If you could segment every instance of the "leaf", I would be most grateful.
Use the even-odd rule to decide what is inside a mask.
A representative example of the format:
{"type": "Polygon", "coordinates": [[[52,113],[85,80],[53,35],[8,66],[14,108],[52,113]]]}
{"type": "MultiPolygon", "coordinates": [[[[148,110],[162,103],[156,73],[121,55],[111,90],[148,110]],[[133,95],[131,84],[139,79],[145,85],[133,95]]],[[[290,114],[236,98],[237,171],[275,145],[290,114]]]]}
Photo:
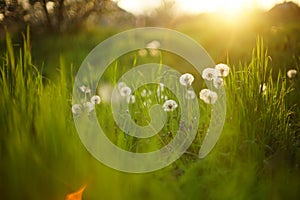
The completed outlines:
{"type": "Polygon", "coordinates": [[[65,199],[66,200],[82,200],[82,194],[86,187],[86,184],[84,184],[79,190],[73,193],[68,194],[65,199]]]}

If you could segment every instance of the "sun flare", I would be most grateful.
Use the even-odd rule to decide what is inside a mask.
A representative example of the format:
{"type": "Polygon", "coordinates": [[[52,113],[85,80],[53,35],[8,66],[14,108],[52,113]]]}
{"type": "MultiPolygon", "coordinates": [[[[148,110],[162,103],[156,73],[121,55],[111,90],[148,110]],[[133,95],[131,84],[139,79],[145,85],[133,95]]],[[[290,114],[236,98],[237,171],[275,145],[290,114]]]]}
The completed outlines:
{"type": "Polygon", "coordinates": [[[196,13],[203,12],[217,12],[232,13],[236,13],[240,12],[244,10],[253,4],[253,1],[249,0],[232,0],[228,1],[220,0],[209,0],[211,1],[205,0],[177,0],[177,5],[180,9],[181,10],[188,12],[196,13]]]}
{"type": "MultiPolygon", "coordinates": [[[[257,0],[174,0],[174,5],[178,13],[212,13],[210,12],[222,14],[227,18],[229,17],[233,18],[242,13],[250,9],[255,8],[265,9],[265,10],[269,9],[277,3],[282,3],[284,0],[265,0],[261,1],[257,0]]],[[[140,15],[147,14],[151,13],[152,10],[160,6],[163,0],[114,0],[112,1],[117,2],[120,7],[136,15],[140,15]]],[[[293,2],[300,3],[300,0],[293,0],[293,2]]]]}

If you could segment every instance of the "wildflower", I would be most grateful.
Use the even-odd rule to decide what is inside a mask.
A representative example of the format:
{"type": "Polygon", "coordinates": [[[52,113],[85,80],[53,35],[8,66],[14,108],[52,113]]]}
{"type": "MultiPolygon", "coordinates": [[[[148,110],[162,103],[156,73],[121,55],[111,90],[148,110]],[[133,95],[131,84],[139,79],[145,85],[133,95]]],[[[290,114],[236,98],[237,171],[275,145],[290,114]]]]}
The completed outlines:
{"type": "Polygon", "coordinates": [[[174,110],[178,107],[177,103],[173,100],[167,100],[163,105],[163,107],[164,111],[169,112],[174,110]]]}
{"type": "Polygon", "coordinates": [[[218,89],[222,87],[224,84],[224,82],[222,78],[215,78],[214,80],[213,78],[213,83],[214,87],[218,89]]]}
{"type": "Polygon", "coordinates": [[[205,103],[210,104],[215,104],[216,100],[217,102],[217,97],[218,97],[216,92],[214,92],[208,89],[204,89],[202,90],[201,90],[199,94],[201,100],[202,99],[205,103]]]}
{"type": "Polygon", "coordinates": [[[181,75],[179,79],[180,84],[181,84],[185,86],[191,85],[194,80],[194,79],[193,75],[189,74],[190,73],[186,73],[182,75],[181,75]]]}
{"type": "Polygon", "coordinates": [[[218,75],[219,76],[225,77],[228,76],[230,68],[229,70],[229,67],[225,64],[219,63],[221,64],[217,64],[215,67],[216,71],[217,69],[218,75]]]}
{"type": "Polygon", "coordinates": [[[94,110],[94,104],[90,102],[84,102],[83,105],[84,109],[88,112],[90,112],[94,110]]]}
{"type": "Polygon", "coordinates": [[[82,91],[82,92],[86,94],[91,92],[91,90],[87,87],[83,85],[78,88],[82,91]]]}
{"type": "Polygon", "coordinates": [[[291,69],[287,72],[287,76],[291,79],[295,78],[297,74],[297,70],[293,69],[291,69]]]}
{"type": "Polygon", "coordinates": [[[126,97],[130,96],[132,91],[130,90],[132,89],[127,86],[125,86],[121,88],[120,91],[119,90],[121,96],[126,97]]]}
{"type": "Polygon", "coordinates": [[[218,71],[216,69],[212,68],[207,68],[203,70],[202,74],[202,78],[207,80],[210,81],[214,79],[218,78],[218,71]]]}
{"type": "Polygon", "coordinates": [[[131,96],[128,96],[126,100],[127,100],[127,103],[135,103],[135,99],[136,100],[134,95],[129,95],[131,96]]]}
{"type": "Polygon", "coordinates": [[[80,114],[82,110],[81,106],[78,104],[74,104],[72,107],[72,113],[75,114],[80,114]]]}
{"type": "Polygon", "coordinates": [[[138,52],[139,56],[143,57],[147,56],[147,50],[145,49],[140,49],[138,52]]]}
{"type": "Polygon", "coordinates": [[[195,92],[192,90],[187,90],[186,97],[185,95],[186,99],[194,99],[196,96],[195,92]]]}
{"type": "Polygon", "coordinates": [[[91,96],[91,103],[95,105],[98,104],[100,104],[101,100],[100,96],[96,95],[95,94],[92,98],[91,96]]]}

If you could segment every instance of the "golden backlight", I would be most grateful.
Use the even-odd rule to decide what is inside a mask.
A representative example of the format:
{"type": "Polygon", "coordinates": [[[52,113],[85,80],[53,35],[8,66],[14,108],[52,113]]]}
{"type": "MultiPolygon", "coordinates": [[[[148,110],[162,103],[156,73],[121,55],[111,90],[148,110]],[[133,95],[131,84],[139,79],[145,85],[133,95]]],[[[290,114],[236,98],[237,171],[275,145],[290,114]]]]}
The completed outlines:
{"type": "MultiPolygon", "coordinates": [[[[225,13],[232,16],[238,13],[254,8],[269,9],[277,3],[281,3],[285,0],[164,0],[167,1],[174,1],[177,12],[180,13],[184,12],[191,13],[216,12],[220,13],[221,12],[225,13]]],[[[141,14],[145,14],[149,13],[153,9],[161,5],[162,0],[112,0],[119,3],[117,4],[122,8],[137,15],[141,14]]],[[[294,0],[295,3],[300,3],[300,0],[294,0]]]]}
{"type": "Polygon", "coordinates": [[[182,10],[188,12],[196,13],[201,12],[223,12],[230,13],[230,12],[234,13],[248,8],[253,5],[253,1],[251,0],[201,0],[177,0],[178,7],[182,10]]]}

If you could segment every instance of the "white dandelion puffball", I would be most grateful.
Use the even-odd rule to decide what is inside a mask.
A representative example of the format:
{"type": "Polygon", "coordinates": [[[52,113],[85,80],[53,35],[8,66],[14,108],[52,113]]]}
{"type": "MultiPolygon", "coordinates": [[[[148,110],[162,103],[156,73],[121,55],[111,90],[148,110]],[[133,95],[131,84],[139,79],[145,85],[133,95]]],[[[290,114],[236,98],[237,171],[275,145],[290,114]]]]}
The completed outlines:
{"type": "Polygon", "coordinates": [[[192,90],[187,90],[186,97],[185,95],[186,99],[195,99],[196,95],[194,91],[192,90]]]}
{"type": "Polygon", "coordinates": [[[147,49],[158,49],[160,46],[160,42],[156,40],[149,42],[146,46],[147,49]]]}
{"type": "Polygon", "coordinates": [[[168,100],[164,102],[163,107],[164,111],[169,112],[173,111],[178,107],[177,103],[173,100],[168,100]]]}
{"type": "Polygon", "coordinates": [[[130,96],[132,91],[130,90],[132,89],[127,86],[125,86],[121,88],[119,92],[121,93],[119,94],[123,97],[127,97],[130,96]]]}
{"type": "Polygon", "coordinates": [[[86,94],[91,92],[91,90],[87,87],[83,85],[79,87],[80,91],[86,94]]]}
{"type": "Polygon", "coordinates": [[[228,65],[221,63],[219,65],[218,63],[215,67],[216,71],[217,69],[218,75],[219,76],[225,77],[228,76],[230,68],[229,69],[228,65]]]}
{"type": "Polygon", "coordinates": [[[90,112],[94,110],[94,104],[90,102],[87,102],[83,103],[83,105],[84,109],[88,112],[90,112]]]}
{"type": "Polygon", "coordinates": [[[72,107],[72,113],[75,114],[80,114],[82,111],[81,105],[77,104],[74,104],[72,107]]]}
{"type": "Polygon", "coordinates": [[[202,99],[205,103],[210,104],[215,104],[217,100],[217,93],[208,89],[202,89],[199,94],[200,99],[202,99]]]}
{"type": "Polygon", "coordinates": [[[128,85],[124,82],[119,82],[117,85],[118,90],[120,91],[121,89],[122,88],[128,85]]]}
{"type": "Polygon", "coordinates": [[[218,78],[218,71],[216,69],[212,68],[205,68],[202,73],[202,78],[206,80],[210,81],[214,79],[218,78]]]}
{"type": "Polygon", "coordinates": [[[291,69],[287,72],[287,76],[291,79],[295,78],[297,74],[297,70],[293,69],[291,69]]]}
{"type": "Polygon", "coordinates": [[[215,78],[217,79],[213,79],[213,84],[216,89],[217,89],[221,88],[224,84],[224,80],[221,78],[215,78]]]}
{"type": "Polygon", "coordinates": [[[95,94],[92,98],[91,96],[91,103],[95,105],[98,104],[100,104],[101,100],[100,96],[96,95],[95,94]]]}
{"type": "Polygon", "coordinates": [[[186,73],[182,75],[181,75],[179,79],[180,84],[186,86],[191,85],[194,80],[194,76],[192,74],[186,73]]]}

